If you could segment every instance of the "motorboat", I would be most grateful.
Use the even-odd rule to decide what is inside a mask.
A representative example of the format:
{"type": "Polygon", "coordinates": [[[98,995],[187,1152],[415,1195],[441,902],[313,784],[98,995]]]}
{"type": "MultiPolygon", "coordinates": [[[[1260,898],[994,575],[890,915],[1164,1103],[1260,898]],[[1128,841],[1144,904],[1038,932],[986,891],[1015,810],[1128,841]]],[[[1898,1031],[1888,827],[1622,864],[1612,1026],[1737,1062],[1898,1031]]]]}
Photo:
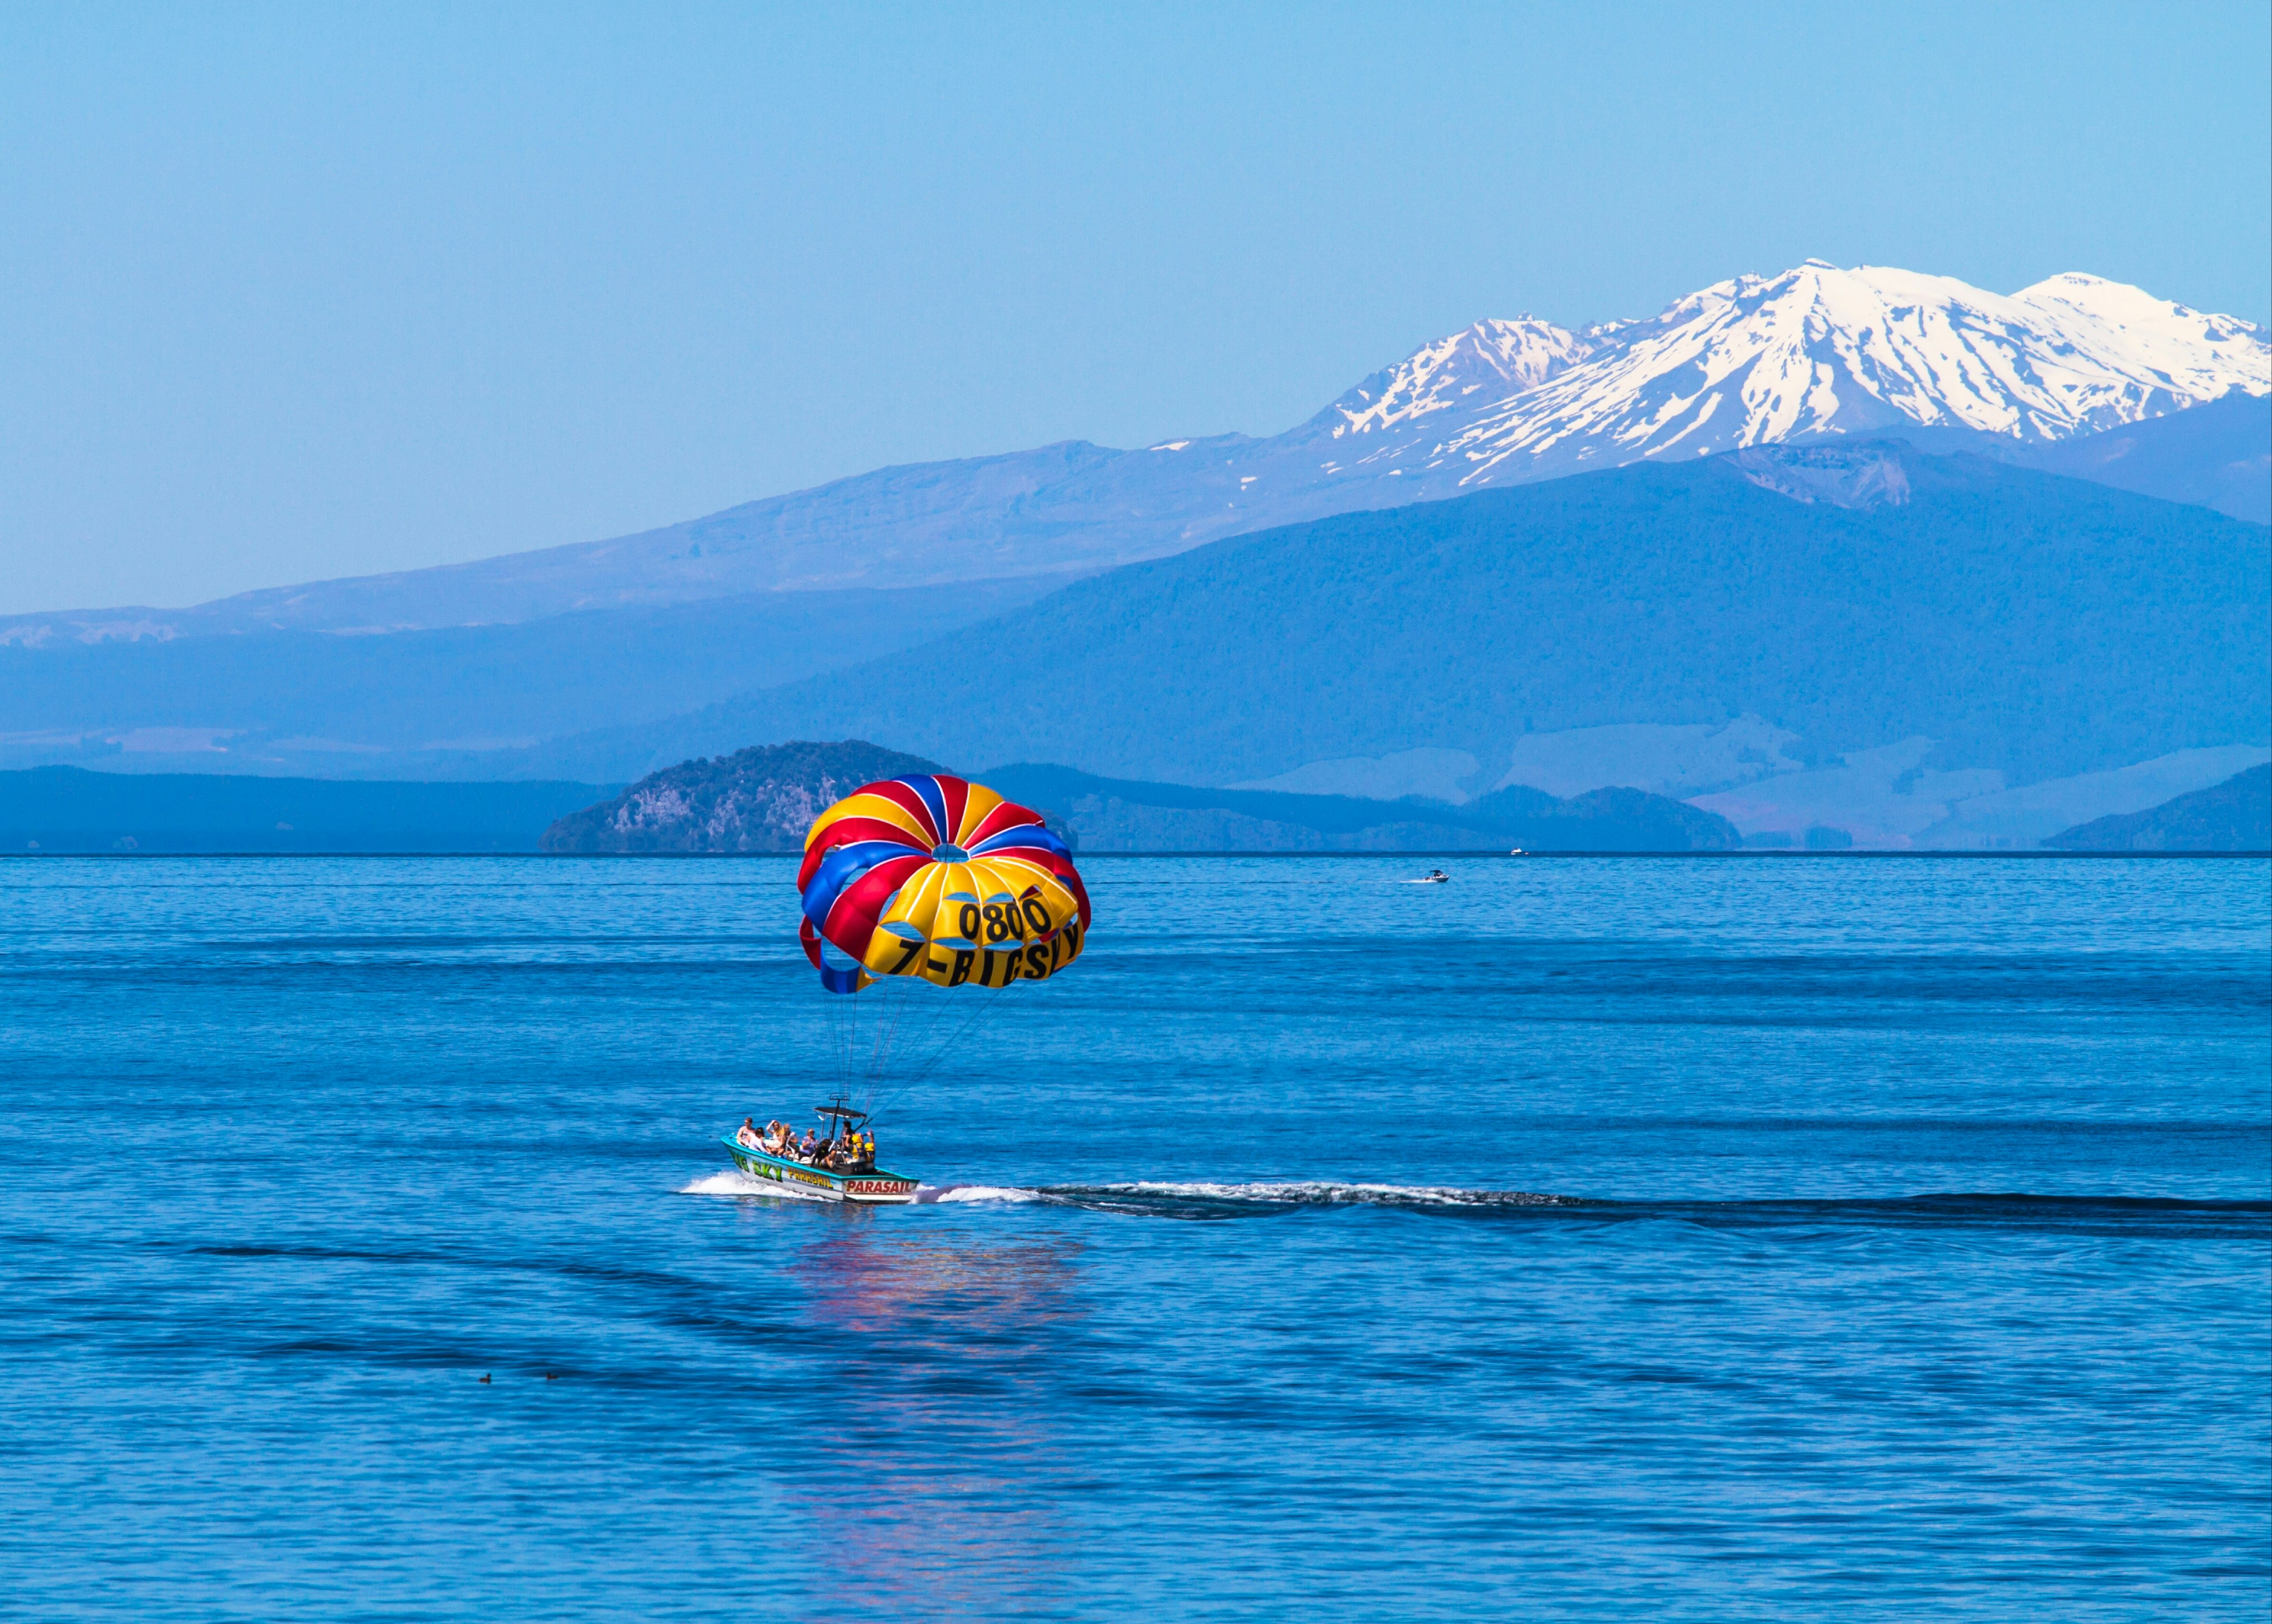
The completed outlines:
{"type": "MultiPolygon", "coordinates": [[[[807,1160],[798,1156],[776,1153],[729,1136],[722,1139],[736,1166],[748,1176],[776,1184],[804,1198],[866,1204],[901,1204],[914,1202],[920,1181],[871,1165],[830,1166],[826,1159],[807,1160]]],[[[832,1141],[856,1132],[868,1119],[867,1114],[838,1102],[816,1107],[832,1141]]]]}
{"type": "Polygon", "coordinates": [[[1447,883],[1450,877],[1446,872],[1439,868],[1431,870],[1422,877],[1422,883],[1447,883]]]}

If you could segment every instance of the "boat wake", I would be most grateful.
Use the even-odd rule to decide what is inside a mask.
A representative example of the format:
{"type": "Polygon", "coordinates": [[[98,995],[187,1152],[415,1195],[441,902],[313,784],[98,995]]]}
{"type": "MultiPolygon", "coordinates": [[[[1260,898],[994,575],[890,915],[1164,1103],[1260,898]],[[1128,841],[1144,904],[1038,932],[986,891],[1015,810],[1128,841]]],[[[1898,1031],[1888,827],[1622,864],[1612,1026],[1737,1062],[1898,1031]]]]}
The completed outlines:
{"type": "Polygon", "coordinates": [[[1577,1198],[1537,1192],[1323,1181],[1244,1182],[1180,1182],[1141,1181],[1122,1184],[1053,1187],[1038,1193],[1048,1200],[1092,1210],[1173,1218],[1215,1218],[1267,1215],[1305,1208],[1364,1206],[1439,1211],[1471,1212],[1588,1204],[1577,1198]]]}
{"type": "MultiPolygon", "coordinates": [[[[1944,1192],[1875,1197],[1610,1199],[1517,1190],[1314,1181],[1137,1182],[1029,1188],[975,1183],[923,1185],[916,1203],[1067,1206],[1101,1213],[1188,1220],[1218,1220],[1280,1215],[1316,1209],[1385,1209],[1473,1218],[1562,1218],[1588,1223],[1670,1222],[1712,1229],[1992,1229],[2064,1234],[2262,1240],[2272,1234],[2272,1202],[2238,1200],[1944,1192]]],[[[818,1199],[730,1168],[700,1176],[681,1188],[682,1194],[782,1201],[818,1199]]]]}
{"type": "MultiPolygon", "coordinates": [[[[1364,1206],[1466,1211],[1582,1204],[1574,1198],[1532,1192],[1322,1181],[1176,1182],[1146,1181],[1101,1185],[1028,1188],[977,1183],[923,1184],[914,1197],[917,1204],[985,1203],[1071,1205],[1098,1211],[1178,1218],[1223,1218],[1283,1212],[1301,1208],[1364,1206]]],[[[699,1177],[681,1188],[681,1195],[809,1200],[795,1188],[757,1179],[730,1167],[699,1177]]]]}
{"type": "MultiPolygon", "coordinates": [[[[757,1179],[734,1167],[699,1176],[679,1189],[681,1195],[816,1201],[835,1205],[823,1197],[809,1196],[796,1186],[757,1179]]],[[[988,1203],[1020,1203],[1048,1199],[1044,1193],[1035,1189],[981,1184],[952,1184],[942,1186],[921,1185],[915,1198],[917,1204],[988,1203]]]]}
{"type": "MultiPolygon", "coordinates": [[[[1221,1218],[1282,1213],[1304,1208],[1362,1206],[1474,1213],[1513,1209],[1596,1204],[1565,1196],[1522,1191],[1321,1181],[1180,1182],[1142,1181],[1100,1185],[1030,1188],[976,1183],[923,1184],[915,1196],[916,1204],[1042,1203],[1074,1206],[1095,1211],[1184,1218],[1221,1218]]],[[[810,1200],[794,1187],[758,1180],[733,1167],[699,1176],[681,1188],[680,1194],[739,1198],[810,1200]]]]}
{"type": "Polygon", "coordinates": [[[758,1181],[736,1170],[728,1170],[705,1175],[683,1187],[678,1193],[691,1195],[730,1196],[759,1193],[758,1181]]]}
{"type": "Polygon", "coordinates": [[[827,1197],[808,1196],[796,1186],[757,1179],[733,1167],[699,1177],[681,1188],[678,1193],[691,1195],[827,1202],[827,1197]]]}

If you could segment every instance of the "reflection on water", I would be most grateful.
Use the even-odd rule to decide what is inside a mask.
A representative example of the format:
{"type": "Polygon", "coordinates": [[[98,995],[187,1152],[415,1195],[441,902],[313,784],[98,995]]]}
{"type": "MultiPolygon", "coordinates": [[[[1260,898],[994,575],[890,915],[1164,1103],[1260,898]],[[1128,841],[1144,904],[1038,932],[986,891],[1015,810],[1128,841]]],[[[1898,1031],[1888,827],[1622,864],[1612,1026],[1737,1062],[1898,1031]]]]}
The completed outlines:
{"type": "Polygon", "coordinates": [[[804,1510],[816,1553],[825,1553],[842,1603],[873,1605],[913,1596],[983,1613],[1054,1591],[1073,1541],[1053,1494],[1035,1492],[1065,1450],[1048,1381],[1051,1359],[1080,1315],[1073,1283],[1083,1244],[1065,1237],[996,1242],[888,1233],[874,1211],[840,1208],[820,1214],[819,1233],[796,1249],[787,1269],[803,1295],[805,1325],[824,1353],[828,1374],[811,1409],[819,1416],[784,1484],[786,1501],[804,1510]]]}

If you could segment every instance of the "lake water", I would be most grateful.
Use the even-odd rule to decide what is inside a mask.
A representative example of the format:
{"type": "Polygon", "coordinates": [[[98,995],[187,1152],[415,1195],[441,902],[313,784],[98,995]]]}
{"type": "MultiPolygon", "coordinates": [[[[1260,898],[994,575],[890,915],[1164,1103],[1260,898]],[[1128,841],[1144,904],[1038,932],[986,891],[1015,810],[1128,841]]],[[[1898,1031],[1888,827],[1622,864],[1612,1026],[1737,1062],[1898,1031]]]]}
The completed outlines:
{"type": "MultiPolygon", "coordinates": [[[[746,1114],[800,1119],[877,1032],[847,1032],[794,948],[792,868],[777,860],[0,860],[0,1613],[28,1618],[1477,1617],[2264,1619],[2272,1583],[2272,872],[2262,860],[1455,860],[1450,885],[1414,886],[1408,858],[1087,859],[1097,916],[1086,957],[1060,978],[999,994],[927,1076],[877,1088],[883,1161],[926,1181],[921,1205],[856,1211],[751,1195],[717,1141],[746,1114]]],[[[919,1054],[917,1029],[962,994],[908,1009],[895,1052],[919,1054]]]]}

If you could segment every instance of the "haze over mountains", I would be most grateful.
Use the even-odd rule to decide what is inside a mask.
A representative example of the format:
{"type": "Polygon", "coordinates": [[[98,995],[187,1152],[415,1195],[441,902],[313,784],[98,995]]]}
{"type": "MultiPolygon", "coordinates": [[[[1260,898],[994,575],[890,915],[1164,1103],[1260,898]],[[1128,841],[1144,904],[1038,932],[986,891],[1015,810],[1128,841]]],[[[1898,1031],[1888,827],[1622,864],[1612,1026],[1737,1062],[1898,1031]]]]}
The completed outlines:
{"type": "MultiPolygon", "coordinates": [[[[706,754],[768,729],[788,737],[870,736],[945,760],[1070,762],[1110,777],[1463,801],[1516,784],[1574,793],[1589,776],[1693,800],[1754,834],[1832,824],[1872,844],[2033,838],[2083,820],[2055,794],[2013,802],[2011,791],[2189,755],[2209,782],[2252,764],[2272,726],[2272,532],[2222,516],[1963,455],[1928,456],[1895,443],[1761,448],[1672,466],[1647,465],[1441,503],[1314,521],[1107,573],[966,632],[704,711],[661,733],[658,758],[706,754]]],[[[623,741],[601,737],[543,757],[550,776],[594,778],[623,741]]]]}
{"type": "MultiPolygon", "coordinates": [[[[2039,778],[2140,771],[2173,750],[2262,748],[2261,707],[2128,666],[2129,693],[2184,693],[2204,706],[2193,734],[2114,711],[2090,742],[2010,682],[1971,715],[1839,711],[1841,684],[1809,652],[1836,664],[1888,638],[1956,636],[1899,597],[1870,599],[1854,568],[1923,591],[1953,503],[1973,502],[2003,530],[1965,555],[1976,583],[2081,620],[2019,628],[2021,644],[2096,643],[2120,593],[2043,594],[2044,525],[2081,524],[2148,600],[2219,611],[2216,592],[2246,585],[2272,507],[2272,358],[2261,330],[2088,276],[2060,276],[2007,296],[1905,271],[1808,264],[1775,277],[1739,277],[1688,296],[1654,318],[1570,331],[1533,317],[1478,323],[1386,368],[1284,435],[1177,439],[1126,451],[1072,443],[998,457],[884,470],[639,535],[437,569],[250,593],[191,609],[67,611],[0,620],[0,763],[387,777],[639,776],[681,748],[726,749],[833,729],[958,759],[1058,759],[1081,770],[1324,793],[1467,794],[1502,771],[1560,795],[1617,782],[1708,797],[1767,766],[1814,771],[1842,752],[1925,748],[1934,765],[1997,774],[2002,793],[2039,778]],[[1718,559],[1722,532],[1588,539],[1510,531],[1536,580],[1513,597],[1484,552],[1424,583],[1379,548],[1331,557],[1312,532],[1264,579],[1239,578],[1232,638],[1305,624],[1316,592],[1340,589],[1374,604],[1363,635],[1409,645],[1450,615],[1475,638],[1484,688],[1509,670],[1587,704],[1492,698],[1491,727],[1463,735],[1442,719],[1482,703],[1449,652],[1401,673],[1378,699],[1402,731],[1311,699],[1340,692],[1334,647],[1285,632],[1274,676],[1293,686],[1237,744],[1204,720],[1202,661],[1189,666],[1192,705],[1149,697],[1115,726],[1151,733],[1141,749],[1108,730],[1065,738],[1056,756],[895,734],[881,713],[818,703],[836,674],[924,646],[949,689],[967,676],[956,639],[1069,648],[1095,614],[1136,614],[1161,560],[1274,526],[1445,500],[1638,464],[1708,464],[1715,501],[1742,502],[1760,548],[1752,593],[1723,593],[1675,639],[1633,609],[1633,571],[1718,559]],[[2206,562],[2223,548],[2238,574],[2156,585],[2144,553],[2176,535],[2206,562]],[[1764,637],[1752,678],[1707,694],[1693,685],[1700,650],[1724,651],[1764,637]],[[1898,439],[1857,458],[1785,456],[1763,450],[1898,439]],[[1856,553],[1857,525],[1910,557],[1856,553]]],[[[2141,808],[2189,788],[2223,756],[2119,790],[2141,808]]],[[[1405,540],[1474,528],[1449,516],[1377,530],[1405,540]]],[[[2246,654],[2253,622],[2218,620],[2223,654],[2246,654]]],[[[1872,827],[1904,840],[1939,825],[1887,815],[1872,827]]],[[[1626,522],[1662,525],[1623,474],[1626,522]]],[[[2040,811],[2053,828],[2130,806],[2040,811]]],[[[998,721],[1018,709],[1013,689],[984,701],[968,703],[998,721]]]]}

